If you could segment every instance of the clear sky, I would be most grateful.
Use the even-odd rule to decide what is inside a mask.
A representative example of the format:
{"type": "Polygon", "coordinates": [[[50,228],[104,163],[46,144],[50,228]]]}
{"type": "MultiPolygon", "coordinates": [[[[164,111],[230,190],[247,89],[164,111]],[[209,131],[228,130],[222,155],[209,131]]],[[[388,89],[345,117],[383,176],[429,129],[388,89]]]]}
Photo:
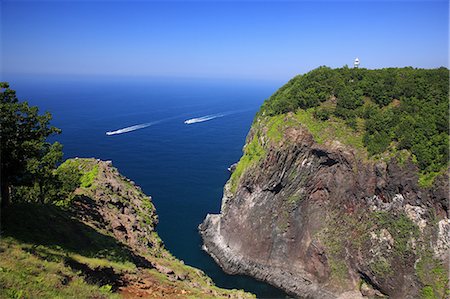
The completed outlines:
{"type": "Polygon", "coordinates": [[[430,68],[448,66],[449,10],[448,1],[355,1],[351,2],[331,1],[244,1],[190,1],[186,2],[126,1],[31,1],[1,0],[1,68],[4,78],[11,74],[102,75],[137,75],[191,77],[246,78],[284,80],[322,65],[340,67],[346,64],[351,65],[355,57],[360,57],[361,67],[372,68],[407,66],[430,68]]]}

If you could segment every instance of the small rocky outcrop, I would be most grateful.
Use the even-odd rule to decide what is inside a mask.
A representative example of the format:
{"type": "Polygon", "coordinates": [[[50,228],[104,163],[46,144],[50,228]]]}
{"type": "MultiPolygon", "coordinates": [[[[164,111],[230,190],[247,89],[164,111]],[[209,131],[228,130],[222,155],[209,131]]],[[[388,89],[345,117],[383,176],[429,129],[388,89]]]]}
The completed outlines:
{"type": "Polygon", "coordinates": [[[262,119],[257,119],[250,130],[241,163],[246,163],[246,169],[239,169],[239,164],[224,188],[221,213],[217,215],[208,215],[199,228],[204,244],[204,248],[226,272],[233,274],[245,274],[267,282],[301,298],[417,298],[428,295],[443,299],[448,293],[449,232],[450,226],[448,204],[448,174],[438,177],[432,187],[425,189],[418,186],[418,168],[409,160],[400,164],[395,158],[384,160],[371,160],[353,148],[333,139],[319,144],[305,126],[295,121],[291,115],[286,115],[285,123],[292,123],[284,128],[280,139],[270,138],[267,126],[262,119]]]}
{"type": "Polygon", "coordinates": [[[150,197],[144,194],[139,186],[132,181],[120,174],[117,169],[113,167],[111,161],[105,161],[90,159],[78,159],[79,164],[82,171],[86,172],[95,170],[95,175],[92,184],[89,188],[78,188],[75,193],[78,195],[73,203],[73,209],[83,221],[90,223],[100,229],[106,230],[121,242],[129,246],[139,253],[146,254],[161,248],[162,242],[155,233],[155,228],[157,224],[157,217],[155,208],[150,197]]]}

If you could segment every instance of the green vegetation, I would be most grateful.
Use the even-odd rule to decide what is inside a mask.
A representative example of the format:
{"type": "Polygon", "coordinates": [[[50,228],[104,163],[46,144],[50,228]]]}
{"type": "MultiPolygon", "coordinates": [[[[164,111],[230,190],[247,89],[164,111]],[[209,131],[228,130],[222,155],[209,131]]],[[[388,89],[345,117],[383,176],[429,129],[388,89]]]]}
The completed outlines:
{"type": "MultiPolygon", "coordinates": [[[[202,271],[185,265],[162,248],[159,256],[154,255],[138,256],[127,246],[121,243],[106,233],[80,221],[68,210],[51,204],[31,203],[12,203],[3,217],[2,238],[0,245],[0,298],[120,298],[117,290],[126,275],[150,275],[152,283],[157,282],[163,293],[156,293],[155,297],[163,297],[165,288],[182,290],[186,290],[186,297],[199,298],[228,298],[228,294],[240,293],[243,298],[251,296],[243,291],[221,289],[214,286],[211,280],[202,271]],[[186,277],[188,283],[181,281],[172,281],[164,274],[154,269],[143,268],[142,261],[144,257],[149,261],[172,270],[176,275],[186,277]]],[[[152,238],[160,238],[154,231],[152,238]]]]}
{"type": "Polygon", "coordinates": [[[435,296],[434,292],[432,287],[428,286],[425,286],[421,291],[421,298],[424,299],[436,299],[439,298],[435,296]]]}
{"type": "Polygon", "coordinates": [[[255,135],[250,142],[247,143],[244,149],[244,155],[242,156],[230,178],[231,186],[231,192],[235,194],[240,178],[244,172],[259,161],[265,156],[266,152],[262,145],[261,145],[257,135],[255,135]]]}
{"type": "Polygon", "coordinates": [[[322,143],[328,141],[336,140],[344,144],[349,145],[360,151],[365,153],[362,135],[362,133],[350,128],[342,119],[331,116],[327,121],[323,121],[314,117],[314,109],[309,109],[307,110],[299,110],[295,113],[295,117],[299,122],[307,127],[318,143],[322,143]]]}
{"type": "Polygon", "coordinates": [[[327,258],[331,271],[331,276],[332,280],[337,282],[342,286],[349,277],[348,269],[345,258],[345,251],[344,253],[345,245],[345,239],[339,239],[340,233],[338,237],[333,234],[336,232],[338,232],[331,227],[323,232],[322,239],[327,250],[327,258]]]}
{"type": "MultiPolygon", "coordinates": [[[[77,187],[90,188],[98,174],[99,169],[97,164],[92,163],[92,159],[83,159],[77,158],[73,159],[67,160],[58,167],[57,172],[72,173],[76,175],[79,174],[79,177],[76,181],[77,187]]],[[[70,181],[73,181],[72,177],[70,181]]]]}
{"type": "Polygon", "coordinates": [[[288,112],[293,112],[301,123],[308,127],[319,143],[335,137],[342,142],[366,150],[372,156],[395,150],[408,152],[412,155],[403,155],[402,158],[409,157],[416,162],[420,170],[420,186],[430,186],[438,173],[448,166],[449,118],[448,110],[449,70],[445,68],[434,69],[390,68],[377,70],[340,68],[336,69],[321,67],[306,74],[297,76],[291,80],[265,101],[255,119],[269,119],[269,137],[276,140],[280,138],[280,133],[276,130],[283,125],[283,115],[288,112]]]}
{"type": "Polygon", "coordinates": [[[331,270],[331,276],[332,280],[343,286],[349,278],[348,267],[346,263],[346,255],[345,251],[346,243],[353,241],[354,233],[353,234],[354,225],[352,224],[353,220],[352,216],[342,215],[336,211],[330,212],[330,213],[326,220],[325,228],[319,232],[317,236],[322,244],[325,246],[327,254],[327,260],[331,270]],[[347,238],[350,234],[353,238],[347,238]]]}
{"type": "Polygon", "coordinates": [[[442,175],[446,172],[446,168],[444,168],[439,171],[435,172],[429,172],[423,171],[419,173],[419,181],[418,179],[419,186],[423,187],[424,188],[431,187],[434,181],[437,176],[442,175]]]}
{"type": "Polygon", "coordinates": [[[380,277],[385,277],[393,274],[393,269],[392,271],[391,263],[383,257],[378,257],[378,258],[369,264],[370,269],[376,274],[380,277]]]}
{"type": "Polygon", "coordinates": [[[331,258],[329,260],[331,271],[331,273],[332,279],[341,283],[345,283],[345,281],[349,278],[348,267],[344,260],[336,258],[331,258]]]}
{"type": "Polygon", "coordinates": [[[89,226],[74,219],[71,213],[53,205],[32,203],[15,203],[10,206],[2,218],[3,226],[2,242],[0,244],[0,297],[5,298],[20,294],[19,298],[54,298],[58,297],[71,298],[97,298],[116,297],[109,291],[114,280],[114,276],[136,270],[132,254],[129,249],[111,237],[95,230],[89,226]]]}
{"type": "Polygon", "coordinates": [[[417,240],[419,236],[419,229],[416,224],[411,221],[406,215],[402,213],[397,215],[390,213],[381,211],[379,212],[373,212],[370,216],[371,230],[376,232],[378,234],[380,230],[385,229],[389,232],[393,239],[393,252],[397,258],[389,258],[383,255],[374,257],[376,258],[369,264],[371,270],[380,277],[385,277],[394,274],[392,262],[393,260],[402,261],[402,260],[406,262],[410,257],[415,255],[413,248],[411,246],[411,239],[414,238],[417,240]]]}
{"type": "Polygon", "coordinates": [[[447,290],[448,280],[448,270],[442,262],[434,258],[432,252],[429,250],[427,250],[422,253],[419,260],[416,265],[416,272],[419,279],[422,283],[424,287],[421,292],[422,298],[426,299],[433,298],[431,299],[443,298],[447,290]]]}
{"type": "Polygon", "coordinates": [[[280,141],[281,140],[283,136],[283,132],[282,128],[284,124],[286,117],[285,115],[277,115],[270,118],[269,119],[267,123],[268,130],[267,131],[267,136],[272,140],[276,141],[280,141]]]}
{"type": "Polygon", "coordinates": [[[293,207],[297,206],[298,203],[304,199],[304,195],[300,194],[293,194],[288,197],[287,202],[289,205],[289,206],[293,207]]]}
{"type": "Polygon", "coordinates": [[[376,221],[378,228],[383,228],[389,231],[392,236],[394,240],[394,250],[398,255],[398,256],[403,258],[407,258],[408,253],[412,255],[412,250],[409,243],[410,239],[419,237],[419,229],[415,223],[411,220],[404,214],[395,215],[391,213],[385,212],[374,212],[373,216],[376,221]]]}
{"type": "Polygon", "coordinates": [[[38,200],[42,202],[54,196],[55,185],[58,178],[54,175],[53,171],[62,158],[62,146],[56,142],[51,144],[46,141],[47,137],[60,132],[57,128],[50,126],[51,114],[48,112],[40,116],[38,108],[29,106],[27,102],[20,102],[18,99],[14,90],[10,89],[8,84],[4,82],[0,82],[0,125],[2,137],[0,140],[1,155],[0,159],[1,187],[1,207],[7,207],[10,201],[10,194],[12,187],[25,186],[31,186],[34,190],[33,200],[38,200]]]}
{"type": "Polygon", "coordinates": [[[81,178],[80,180],[81,182],[81,187],[86,188],[88,188],[92,186],[94,179],[97,176],[98,172],[98,165],[96,165],[89,171],[84,173],[81,178]]]}
{"type": "Polygon", "coordinates": [[[423,286],[421,294],[423,298],[444,298],[448,283],[448,271],[442,261],[434,258],[428,241],[421,240],[419,228],[404,213],[396,214],[385,212],[378,212],[366,213],[362,211],[356,211],[350,214],[334,206],[327,218],[325,228],[316,235],[320,242],[326,247],[327,259],[331,269],[332,278],[341,284],[345,282],[346,272],[346,257],[349,252],[367,252],[367,248],[372,247],[376,254],[372,253],[367,257],[369,269],[379,278],[387,278],[396,275],[396,263],[407,264],[412,260],[419,259],[415,266],[417,276],[423,286]],[[374,233],[380,237],[381,230],[387,230],[393,238],[392,251],[387,252],[383,247],[378,248],[374,245],[372,237],[374,233]],[[412,239],[416,239],[413,247],[412,239]]]}
{"type": "Polygon", "coordinates": [[[62,260],[52,259],[49,257],[38,256],[32,253],[33,247],[30,245],[24,245],[11,238],[3,238],[0,244],[0,257],[1,261],[0,274],[0,298],[116,298],[117,296],[110,293],[108,289],[87,283],[81,273],[66,266],[62,260]]]}
{"type": "Polygon", "coordinates": [[[283,114],[284,115],[276,115],[265,119],[264,125],[267,129],[267,131],[266,135],[273,141],[278,142],[282,140],[283,134],[285,129],[292,126],[298,125],[298,122],[293,118],[283,114]]]}
{"type": "Polygon", "coordinates": [[[380,212],[366,213],[363,211],[355,211],[352,213],[347,213],[336,206],[330,213],[326,221],[325,227],[318,235],[319,240],[326,248],[328,262],[330,266],[333,280],[337,281],[342,284],[348,275],[347,272],[346,262],[347,250],[351,250],[351,252],[367,252],[368,246],[372,246],[372,233],[379,234],[382,229],[386,229],[391,235],[393,239],[393,243],[392,248],[394,255],[388,252],[381,251],[377,254],[370,257],[368,266],[377,277],[384,278],[394,275],[394,268],[393,261],[404,262],[415,255],[410,242],[412,238],[418,239],[419,235],[419,229],[406,215],[402,214],[396,215],[385,212],[380,212]]]}

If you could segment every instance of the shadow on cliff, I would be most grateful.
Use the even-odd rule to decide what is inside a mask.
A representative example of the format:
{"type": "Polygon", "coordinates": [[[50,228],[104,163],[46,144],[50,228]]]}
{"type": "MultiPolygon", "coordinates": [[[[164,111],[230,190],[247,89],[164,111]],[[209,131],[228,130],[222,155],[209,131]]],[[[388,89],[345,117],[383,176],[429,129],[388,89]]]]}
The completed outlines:
{"type": "MultiPolygon", "coordinates": [[[[23,244],[23,249],[43,260],[56,261],[61,261],[75,271],[81,271],[87,282],[101,285],[108,284],[112,286],[113,290],[120,286],[121,274],[117,274],[111,266],[113,262],[125,265],[132,263],[138,266],[151,267],[149,262],[140,256],[133,253],[131,249],[110,236],[106,235],[77,219],[73,213],[53,205],[29,203],[16,203],[6,209],[2,210],[1,238],[11,237],[23,244]]],[[[83,201],[88,202],[93,200],[84,196],[83,201]]],[[[96,218],[101,215],[91,215],[96,218]]]]}

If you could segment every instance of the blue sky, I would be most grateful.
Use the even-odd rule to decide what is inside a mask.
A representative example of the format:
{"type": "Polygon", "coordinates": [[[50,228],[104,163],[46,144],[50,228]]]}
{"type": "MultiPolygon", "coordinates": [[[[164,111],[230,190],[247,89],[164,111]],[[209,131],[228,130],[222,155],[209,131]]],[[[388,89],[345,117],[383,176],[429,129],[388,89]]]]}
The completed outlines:
{"type": "Polygon", "coordinates": [[[361,1],[357,2],[325,1],[310,2],[306,1],[209,1],[167,2],[145,1],[26,1],[2,0],[1,5],[1,62],[2,78],[11,75],[88,75],[243,78],[284,80],[322,65],[337,67],[352,63],[355,56],[360,58],[362,67],[373,68],[407,66],[431,68],[448,65],[448,34],[449,12],[448,1],[361,1]]]}

